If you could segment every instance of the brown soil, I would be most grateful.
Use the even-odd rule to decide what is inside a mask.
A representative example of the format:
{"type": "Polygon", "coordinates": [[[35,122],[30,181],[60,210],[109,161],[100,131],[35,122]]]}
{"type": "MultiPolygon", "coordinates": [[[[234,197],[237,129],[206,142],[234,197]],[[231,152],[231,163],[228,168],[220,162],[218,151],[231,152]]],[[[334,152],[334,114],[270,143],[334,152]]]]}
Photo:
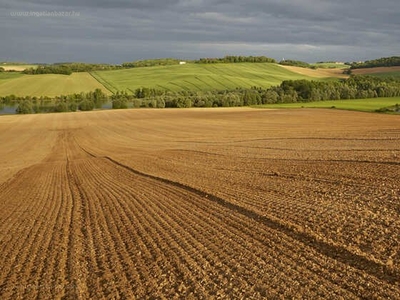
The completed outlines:
{"type": "Polygon", "coordinates": [[[352,74],[360,75],[364,75],[378,73],[383,73],[396,72],[400,71],[400,66],[395,66],[393,67],[384,67],[366,68],[356,69],[352,70],[352,74]]]}
{"type": "Polygon", "coordinates": [[[345,78],[349,77],[348,75],[344,74],[343,73],[344,69],[334,68],[331,69],[327,68],[322,68],[314,69],[291,66],[287,66],[281,65],[280,66],[293,72],[312,77],[319,78],[328,78],[332,77],[341,78],[345,78]]]}
{"type": "Polygon", "coordinates": [[[212,298],[287,298],[400,299],[400,294],[400,158],[400,124],[397,116],[326,110],[289,110],[221,109],[158,110],[154,109],[0,117],[0,299],[73,299],[212,298]]]}

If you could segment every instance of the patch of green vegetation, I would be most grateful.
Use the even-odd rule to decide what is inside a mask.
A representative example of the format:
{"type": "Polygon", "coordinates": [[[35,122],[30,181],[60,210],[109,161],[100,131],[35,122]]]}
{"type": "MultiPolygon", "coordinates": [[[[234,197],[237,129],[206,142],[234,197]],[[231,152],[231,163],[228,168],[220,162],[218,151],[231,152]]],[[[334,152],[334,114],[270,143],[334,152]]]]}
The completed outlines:
{"type": "Polygon", "coordinates": [[[318,63],[313,63],[309,65],[313,66],[317,68],[332,69],[342,69],[349,68],[350,66],[345,64],[345,63],[327,62],[316,62],[318,63]]]}
{"type": "Polygon", "coordinates": [[[138,68],[108,71],[96,71],[91,73],[99,82],[113,92],[131,90],[135,90],[142,87],[154,88],[173,91],[186,90],[216,90],[242,88],[249,88],[255,86],[265,88],[279,84],[284,80],[311,79],[311,77],[292,72],[283,68],[276,64],[266,63],[214,64],[198,64],[188,63],[183,65],[158,66],[143,68],[138,68]]]}
{"type": "Polygon", "coordinates": [[[23,76],[20,72],[0,72],[0,82],[2,82],[4,81],[13,79],[23,76]]]}
{"type": "Polygon", "coordinates": [[[369,76],[373,76],[383,78],[398,78],[396,79],[400,78],[400,71],[394,71],[392,72],[375,73],[374,73],[367,75],[369,76]]]}
{"type": "Polygon", "coordinates": [[[351,68],[353,69],[364,68],[383,67],[398,66],[400,66],[400,56],[394,56],[390,57],[385,57],[377,59],[365,61],[366,62],[355,62],[351,64],[351,68]]]}
{"type": "Polygon", "coordinates": [[[305,68],[315,68],[312,65],[306,62],[296,60],[292,60],[288,59],[290,60],[283,60],[279,62],[280,65],[293,66],[305,68]]]}
{"type": "Polygon", "coordinates": [[[400,104],[400,97],[393,97],[391,98],[374,98],[362,99],[340,100],[323,101],[303,103],[292,103],[270,104],[255,106],[253,107],[262,108],[283,108],[287,109],[294,108],[323,108],[338,109],[358,111],[369,112],[376,112],[380,110],[383,112],[389,112],[389,110],[385,110],[385,108],[394,107],[398,104],[400,104]]]}

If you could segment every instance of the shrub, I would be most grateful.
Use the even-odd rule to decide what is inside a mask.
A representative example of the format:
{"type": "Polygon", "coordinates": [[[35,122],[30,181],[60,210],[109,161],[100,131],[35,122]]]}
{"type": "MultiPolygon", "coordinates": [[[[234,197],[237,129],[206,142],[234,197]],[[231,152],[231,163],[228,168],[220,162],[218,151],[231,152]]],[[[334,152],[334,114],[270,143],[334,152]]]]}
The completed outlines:
{"type": "Polygon", "coordinates": [[[95,106],[93,101],[89,100],[82,100],[84,101],[80,102],[79,106],[79,110],[84,111],[89,111],[93,110],[95,106]]]}

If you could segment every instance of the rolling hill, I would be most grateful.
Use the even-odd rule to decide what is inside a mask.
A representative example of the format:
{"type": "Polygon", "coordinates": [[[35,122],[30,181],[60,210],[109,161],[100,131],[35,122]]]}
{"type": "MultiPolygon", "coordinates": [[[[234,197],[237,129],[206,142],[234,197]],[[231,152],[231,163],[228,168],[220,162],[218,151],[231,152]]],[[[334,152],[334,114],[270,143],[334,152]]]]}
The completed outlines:
{"type": "Polygon", "coordinates": [[[258,87],[267,88],[274,85],[278,85],[285,80],[307,79],[312,80],[323,80],[341,77],[345,77],[339,69],[319,69],[315,70],[286,66],[270,63],[235,63],[201,64],[190,63],[182,65],[175,65],[131,68],[127,69],[74,73],[70,75],[49,74],[37,75],[27,75],[15,72],[0,72],[0,97],[13,94],[19,96],[53,96],[92,91],[98,87],[109,94],[121,91],[133,92],[138,88],[145,87],[173,91],[187,90],[196,91],[219,90],[258,87]]]}
{"type": "Polygon", "coordinates": [[[128,69],[107,71],[98,71],[92,72],[93,76],[108,89],[113,92],[120,90],[134,91],[136,88],[144,87],[175,91],[184,90],[213,90],[234,89],[238,87],[247,88],[254,86],[267,88],[271,86],[280,84],[283,80],[298,79],[313,79],[309,76],[301,74],[282,68],[280,65],[268,63],[251,63],[229,64],[191,64],[128,69]]]}

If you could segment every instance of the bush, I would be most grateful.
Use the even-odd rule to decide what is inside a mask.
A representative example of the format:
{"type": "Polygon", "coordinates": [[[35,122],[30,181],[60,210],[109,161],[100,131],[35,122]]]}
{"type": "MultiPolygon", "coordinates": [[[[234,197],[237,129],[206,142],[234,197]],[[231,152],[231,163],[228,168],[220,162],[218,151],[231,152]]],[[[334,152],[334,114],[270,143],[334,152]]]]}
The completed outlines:
{"type": "Polygon", "coordinates": [[[84,111],[89,111],[93,110],[95,106],[93,101],[89,100],[85,100],[81,102],[80,102],[79,106],[79,110],[84,111]]]}
{"type": "Polygon", "coordinates": [[[115,109],[124,109],[128,108],[128,105],[126,100],[122,99],[116,99],[112,101],[112,108],[115,109]]]}
{"type": "Polygon", "coordinates": [[[60,102],[56,104],[54,108],[54,112],[67,112],[69,109],[68,104],[64,102],[60,102]]]}
{"type": "Polygon", "coordinates": [[[33,109],[31,101],[27,100],[22,100],[19,104],[16,110],[16,113],[19,114],[32,114],[34,112],[33,109]]]}

